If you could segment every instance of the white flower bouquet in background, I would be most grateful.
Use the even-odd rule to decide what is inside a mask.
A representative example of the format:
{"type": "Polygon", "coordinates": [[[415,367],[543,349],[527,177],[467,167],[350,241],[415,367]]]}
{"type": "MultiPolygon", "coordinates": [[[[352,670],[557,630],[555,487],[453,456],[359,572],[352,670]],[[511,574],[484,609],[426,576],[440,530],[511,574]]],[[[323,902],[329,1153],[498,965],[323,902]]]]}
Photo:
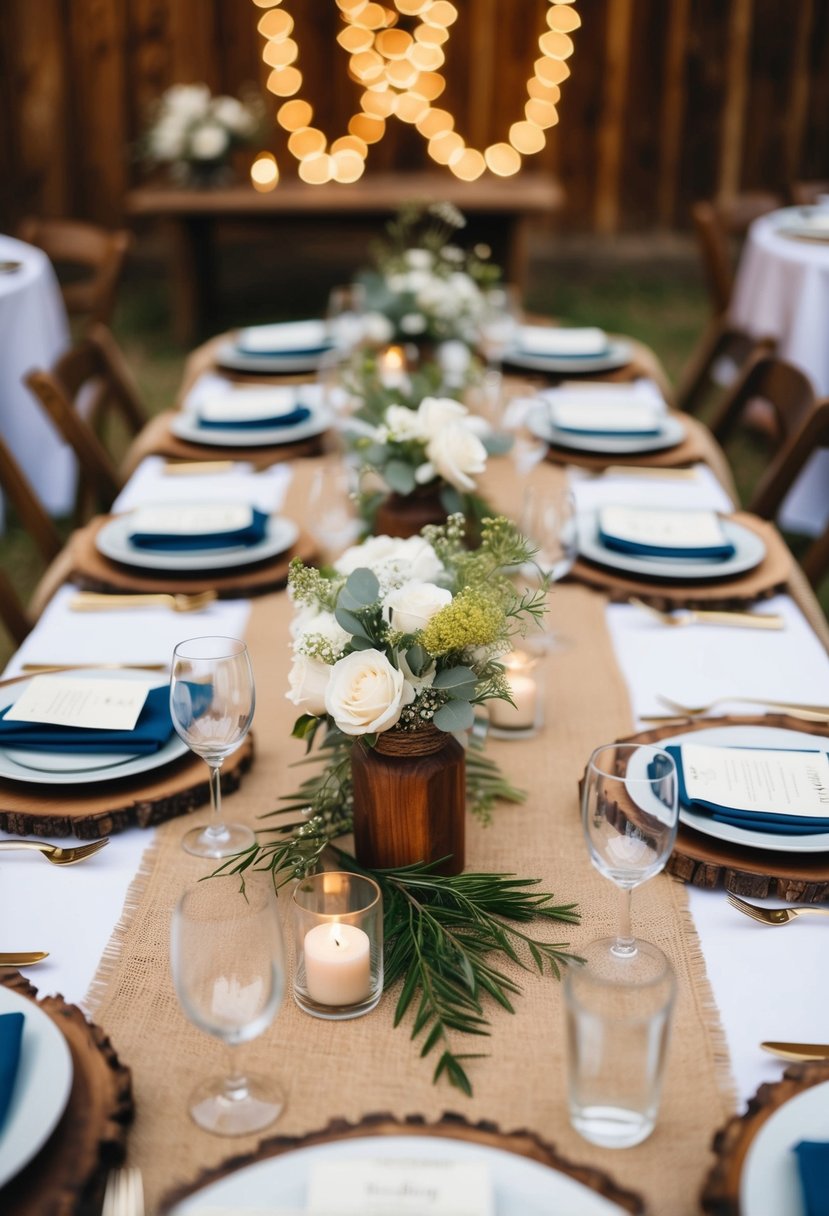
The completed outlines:
{"type": "Polygon", "coordinates": [[[149,124],[142,141],[142,152],[145,160],[154,165],[166,165],[173,179],[182,183],[213,179],[226,167],[234,150],[253,143],[261,136],[264,112],[264,107],[260,97],[253,93],[242,98],[225,95],[213,96],[206,84],[177,84],[167,89],[152,107],[149,124]]]}

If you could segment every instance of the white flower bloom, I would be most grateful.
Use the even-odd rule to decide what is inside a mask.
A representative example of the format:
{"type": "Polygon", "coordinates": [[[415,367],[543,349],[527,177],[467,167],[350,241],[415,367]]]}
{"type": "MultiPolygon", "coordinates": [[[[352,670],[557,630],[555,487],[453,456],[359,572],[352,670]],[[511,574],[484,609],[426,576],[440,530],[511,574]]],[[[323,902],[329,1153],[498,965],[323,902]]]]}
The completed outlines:
{"type": "Polygon", "coordinates": [[[338,623],[333,613],[326,611],[320,611],[304,617],[296,631],[291,630],[295,639],[294,646],[295,653],[303,653],[315,639],[320,639],[329,644],[333,653],[338,653],[342,651],[350,639],[350,635],[338,623]]]}
{"type": "Polygon", "coordinates": [[[385,596],[390,590],[414,579],[433,583],[445,570],[431,545],[419,536],[401,539],[384,536],[368,538],[363,544],[347,549],[334,563],[335,568],[340,574],[347,575],[359,568],[368,568],[374,572],[380,584],[381,595],[385,596]]]}
{"type": "Polygon", "coordinates": [[[449,423],[457,422],[468,414],[467,408],[457,401],[451,398],[426,397],[421,402],[417,411],[422,433],[427,440],[433,439],[449,423]]]}
{"type": "Polygon", "coordinates": [[[456,340],[452,340],[441,343],[436,353],[437,361],[444,374],[462,380],[468,371],[472,357],[469,347],[463,342],[456,340]]]}
{"type": "Polygon", "coordinates": [[[390,405],[384,414],[385,428],[388,437],[401,441],[421,440],[426,438],[418,411],[399,405],[390,405]]]}
{"type": "Polygon", "coordinates": [[[285,695],[301,712],[321,716],[326,712],[326,693],[334,667],[298,653],[294,658],[292,667],[289,673],[289,690],[285,695]]]}
{"type": "Polygon", "coordinates": [[[421,248],[412,248],[407,250],[404,256],[407,263],[412,269],[423,270],[429,270],[433,266],[434,260],[433,254],[428,250],[421,248]]]}
{"type": "Polygon", "coordinates": [[[461,248],[455,245],[448,244],[443,247],[441,252],[443,260],[458,265],[463,263],[465,259],[465,253],[461,248]]]}
{"type": "Polygon", "coordinates": [[[424,333],[427,328],[427,320],[421,313],[407,313],[400,319],[399,328],[402,333],[413,335],[424,333]]]}
{"type": "Polygon", "coordinates": [[[237,98],[229,96],[219,96],[212,101],[211,112],[216,121],[227,130],[240,137],[244,137],[252,134],[256,124],[253,115],[237,98]]]}
{"type": "Polygon", "coordinates": [[[210,90],[205,84],[186,85],[180,84],[170,87],[164,94],[162,100],[163,108],[170,114],[175,115],[181,122],[189,122],[205,117],[209,111],[210,103],[210,90]]]}
{"type": "Polygon", "coordinates": [[[227,150],[229,146],[229,139],[225,130],[217,122],[209,121],[200,125],[191,132],[190,139],[190,146],[191,154],[195,159],[208,161],[220,158],[227,150]]]}
{"type": "Polygon", "coordinates": [[[426,454],[439,476],[461,491],[472,491],[475,485],[474,477],[484,471],[488,454],[481,441],[463,422],[448,422],[427,444],[426,454]]]}
{"type": "Polygon", "coordinates": [[[394,668],[382,652],[371,649],[354,652],[342,659],[330,669],[330,677],[325,696],[325,706],[338,728],[346,734],[354,736],[385,731],[396,725],[404,706],[410,704],[414,698],[414,689],[404,678],[402,672],[394,668]]]}
{"type": "Polygon", "coordinates": [[[159,121],[149,134],[149,147],[154,158],[160,161],[169,161],[178,159],[184,154],[186,143],[186,128],[175,115],[167,115],[159,121]]]}
{"type": "Polygon", "coordinates": [[[383,605],[384,615],[393,628],[407,634],[414,633],[424,628],[435,614],[452,601],[452,594],[449,590],[428,582],[411,581],[392,591],[386,596],[383,605]]]}
{"type": "Polygon", "coordinates": [[[366,314],[361,318],[362,326],[362,332],[365,340],[373,344],[381,345],[390,341],[394,332],[393,326],[389,319],[381,313],[371,312],[366,314]]]}
{"type": "Polygon", "coordinates": [[[414,472],[415,483],[419,485],[424,485],[434,479],[437,475],[436,471],[432,463],[427,461],[418,466],[414,472]]]}

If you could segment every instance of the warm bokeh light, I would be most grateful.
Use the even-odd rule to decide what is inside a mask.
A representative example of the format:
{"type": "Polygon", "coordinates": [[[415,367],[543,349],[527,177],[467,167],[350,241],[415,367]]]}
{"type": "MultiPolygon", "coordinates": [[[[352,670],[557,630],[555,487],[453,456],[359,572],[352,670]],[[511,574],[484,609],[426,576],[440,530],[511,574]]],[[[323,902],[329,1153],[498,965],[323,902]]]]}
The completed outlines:
{"type": "Polygon", "coordinates": [[[359,13],[354,21],[362,27],[373,30],[381,29],[386,26],[387,22],[386,11],[381,4],[370,2],[359,13]]]}
{"type": "Polygon", "coordinates": [[[558,121],[558,113],[556,107],[550,102],[537,99],[530,99],[525,106],[525,115],[528,122],[545,129],[555,125],[558,121]]]}
{"type": "Polygon", "coordinates": [[[473,148],[466,148],[457,160],[450,159],[449,166],[452,172],[461,180],[472,181],[481,176],[486,169],[486,163],[483,154],[473,148]]]}
{"type": "Polygon", "coordinates": [[[382,138],[385,132],[385,121],[366,114],[356,114],[349,120],[349,130],[351,134],[356,136],[368,144],[376,143],[382,138]]]}
{"type": "Polygon", "coordinates": [[[440,164],[448,165],[455,152],[464,150],[465,145],[462,137],[453,131],[445,131],[430,139],[428,146],[429,155],[440,164]]]}
{"type": "Polygon", "coordinates": [[[458,11],[449,0],[436,0],[423,15],[424,21],[431,25],[448,27],[458,19],[458,11]]]}
{"type": "Polygon", "coordinates": [[[445,90],[446,82],[443,76],[435,72],[421,72],[414,83],[409,89],[430,101],[437,99],[445,90]]]}
{"type": "Polygon", "coordinates": [[[254,189],[260,192],[269,192],[275,188],[279,179],[278,167],[274,155],[269,152],[261,152],[256,158],[250,168],[250,177],[254,189]]]}
{"type": "Polygon", "coordinates": [[[445,61],[445,56],[440,47],[427,45],[420,43],[414,43],[409,52],[407,58],[419,71],[434,71],[441,67],[445,61]]]}
{"type": "Polygon", "coordinates": [[[258,31],[266,38],[278,41],[288,37],[292,31],[294,26],[293,18],[283,9],[273,9],[263,14],[257,25],[258,31]]]}
{"type": "Polygon", "coordinates": [[[356,153],[363,159],[367,156],[368,150],[368,145],[361,139],[353,135],[346,135],[339,138],[332,143],[330,151],[334,155],[342,151],[352,151],[356,153]]]}
{"type": "Polygon", "coordinates": [[[253,2],[257,7],[265,9],[268,8],[275,7],[280,4],[283,0],[253,0],[253,2]]]}
{"type": "Polygon", "coordinates": [[[440,46],[447,41],[450,36],[448,29],[444,27],[422,24],[415,29],[414,36],[415,41],[427,45],[440,46]]]}
{"type": "Polygon", "coordinates": [[[331,158],[333,169],[333,180],[342,184],[349,184],[358,180],[363,174],[365,170],[365,159],[355,151],[347,149],[342,149],[332,153],[331,158]]]}
{"type": "Polygon", "coordinates": [[[546,20],[549,27],[553,30],[568,33],[573,31],[581,26],[581,20],[579,14],[572,8],[564,4],[556,4],[548,9],[546,20]]]}
{"type": "Polygon", "coordinates": [[[280,42],[267,41],[263,51],[263,61],[273,68],[283,68],[293,63],[297,58],[299,49],[297,44],[292,38],[287,38],[280,42]]]}
{"type": "Polygon", "coordinates": [[[543,131],[540,126],[530,121],[520,121],[512,124],[509,131],[509,143],[516,151],[523,155],[531,155],[539,152],[544,148],[546,141],[543,131]]]}
{"type": "Polygon", "coordinates": [[[545,58],[540,58],[534,63],[535,76],[546,84],[555,85],[561,84],[570,74],[570,69],[564,61],[545,58]]]}
{"type": "Polygon", "coordinates": [[[269,74],[266,84],[267,89],[276,95],[285,97],[294,95],[302,85],[302,74],[294,67],[276,69],[269,74]]]}
{"type": "Polygon", "coordinates": [[[415,85],[421,74],[418,68],[407,59],[393,61],[387,65],[385,74],[387,82],[393,87],[401,89],[410,89],[415,85]]]}
{"type": "Polygon", "coordinates": [[[325,151],[327,142],[325,135],[321,130],[309,126],[300,128],[291,133],[288,140],[289,151],[299,160],[304,160],[319,155],[325,151]]]}
{"type": "Polygon", "coordinates": [[[415,124],[427,115],[430,109],[429,102],[416,94],[407,92],[399,95],[397,99],[396,114],[401,121],[411,124],[415,124]]]}
{"type": "Polygon", "coordinates": [[[368,50],[373,46],[374,38],[372,31],[361,29],[355,26],[348,26],[337,34],[337,43],[350,53],[355,54],[368,50]]]}
{"type": "Polygon", "coordinates": [[[377,34],[374,43],[378,52],[388,59],[395,60],[405,58],[413,42],[412,36],[405,31],[398,29],[386,29],[377,34]]]}
{"type": "Polygon", "coordinates": [[[430,6],[432,0],[397,0],[396,6],[399,13],[406,16],[417,16],[430,6]]]}
{"type": "Polygon", "coordinates": [[[333,158],[323,152],[301,161],[298,168],[298,174],[301,179],[309,184],[319,185],[324,184],[332,180],[334,168],[333,158]]]}
{"type": "Polygon", "coordinates": [[[361,105],[364,112],[375,117],[384,119],[390,117],[396,110],[398,100],[397,95],[390,91],[379,93],[367,92],[362,94],[361,105]]]}
{"type": "Polygon", "coordinates": [[[528,97],[557,103],[561,95],[561,90],[558,85],[548,84],[534,76],[527,83],[527,91],[528,97]]]}
{"type": "Polygon", "coordinates": [[[565,34],[550,30],[539,37],[539,45],[545,57],[558,60],[566,59],[573,53],[574,45],[571,39],[565,34]]]}
{"type": "Polygon", "coordinates": [[[309,127],[313,116],[313,108],[308,102],[298,99],[294,99],[283,104],[277,112],[277,122],[286,130],[292,132],[304,127],[309,127]]]}
{"type": "Polygon", "coordinates": [[[514,148],[507,143],[502,143],[492,145],[486,149],[485,156],[486,163],[489,169],[498,176],[509,176],[517,173],[521,166],[521,158],[514,148]]]}
{"type": "Polygon", "coordinates": [[[425,138],[431,139],[442,133],[452,130],[454,126],[454,117],[448,111],[433,107],[416,125],[418,130],[425,138]]]}

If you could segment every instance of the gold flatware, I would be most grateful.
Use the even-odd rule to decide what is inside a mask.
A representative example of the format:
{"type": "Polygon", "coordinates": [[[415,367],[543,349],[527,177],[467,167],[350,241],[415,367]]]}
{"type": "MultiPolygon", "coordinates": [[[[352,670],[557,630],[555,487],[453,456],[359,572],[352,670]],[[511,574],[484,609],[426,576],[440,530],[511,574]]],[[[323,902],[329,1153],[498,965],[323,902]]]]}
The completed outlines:
{"type": "Polygon", "coordinates": [[[820,1060],[829,1058],[829,1045],[791,1042],[764,1041],[759,1045],[762,1049],[783,1059],[799,1061],[820,1060]]]}
{"type": "Polygon", "coordinates": [[[108,1175],[101,1216],[144,1216],[145,1211],[142,1172],[136,1167],[125,1166],[112,1170],[108,1175]]]}
{"type": "Polygon", "coordinates": [[[33,952],[0,952],[0,966],[26,966],[33,965],[48,957],[48,952],[40,951],[33,952]]]}
{"type": "Polygon", "coordinates": [[[644,611],[664,625],[675,627],[696,624],[706,624],[770,630],[778,630],[783,628],[785,624],[783,617],[776,614],[761,614],[733,611],[682,609],[677,614],[660,610],[635,597],[630,597],[628,602],[644,611]]]}
{"type": "Polygon", "coordinates": [[[69,602],[70,609],[77,611],[103,611],[126,608],[156,607],[166,607],[178,612],[192,612],[200,610],[217,599],[217,592],[210,590],[200,592],[167,594],[169,593],[108,594],[82,591],[77,593],[69,602]]]}
{"type": "Polygon", "coordinates": [[[65,847],[50,844],[46,842],[23,840],[6,840],[0,841],[0,851],[7,851],[30,850],[39,852],[52,864],[60,866],[75,864],[95,854],[109,843],[109,838],[103,838],[84,845],[65,847]]]}
{"type": "Polygon", "coordinates": [[[774,926],[784,925],[803,915],[829,916],[829,908],[808,905],[804,906],[781,908],[767,908],[758,906],[748,902],[728,892],[727,899],[729,904],[734,908],[749,917],[763,924],[774,926]]]}
{"type": "Polygon", "coordinates": [[[21,269],[23,265],[22,261],[12,260],[4,260],[0,262],[0,273],[7,274],[15,273],[21,269]]]}
{"type": "Polygon", "coordinates": [[[23,663],[22,670],[24,674],[0,680],[0,687],[16,683],[30,678],[34,674],[44,674],[69,671],[102,670],[122,670],[160,672],[168,670],[168,664],[164,663],[152,664],[134,664],[111,662],[113,663],[23,663]]]}
{"type": "Polygon", "coordinates": [[[222,473],[232,470],[236,462],[229,460],[185,461],[168,461],[163,468],[164,475],[204,475],[222,473]]]}
{"type": "Polygon", "coordinates": [[[784,712],[797,719],[820,723],[829,723],[829,706],[823,706],[738,696],[724,696],[716,698],[706,704],[695,706],[687,706],[661,694],[657,694],[657,700],[678,715],[692,718],[705,715],[717,706],[729,702],[746,705],[763,707],[784,712]]]}

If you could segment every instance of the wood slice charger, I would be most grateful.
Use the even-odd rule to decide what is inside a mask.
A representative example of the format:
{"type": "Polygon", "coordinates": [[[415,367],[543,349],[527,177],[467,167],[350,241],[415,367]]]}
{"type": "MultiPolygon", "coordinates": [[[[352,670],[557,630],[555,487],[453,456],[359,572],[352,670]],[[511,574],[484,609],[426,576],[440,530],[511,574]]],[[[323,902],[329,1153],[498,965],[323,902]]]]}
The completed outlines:
{"type": "Polygon", "coordinates": [[[391,1136],[436,1137],[446,1141],[456,1140],[514,1153],[547,1166],[574,1179],[635,1216],[644,1216],[646,1209],[643,1197],[617,1185],[610,1176],[594,1168],[575,1164],[559,1156],[555,1148],[526,1129],[503,1134],[494,1123],[487,1121],[472,1124],[459,1114],[448,1112],[434,1123],[428,1123],[421,1115],[410,1115],[401,1121],[386,1113],[368,1114],[355,1124],[335,1118],[324,1128],[301,1137],[279,1136],[263,1140],[253,1154],[231,1157],[217,1168],[204,1171],[193,1184],[176,1190],[165,1196],[159,1206],[162,1216],[187,1197],[249,1165],[299,1149],[335,1141],[391,1136]]]}
{"type": "MultiPolygon", "coordinates": [[[[674,877],[702,888],[715,889],[720,886],[735,894],[751,898],[772,897],[790,902],[811,903],[829,902],[829,851],[814,853],[782,852],[745,847],[700,833],[680,822],[675,847],[666,868],[674,877]]],[[[770,715],[760,716],[734,716],[680,721],[641,732],[619,741],[656,744],[677,734],[730,725],[769,726],[829,737],[829,724],[807,723],[787,715],[770,715]]]]}

